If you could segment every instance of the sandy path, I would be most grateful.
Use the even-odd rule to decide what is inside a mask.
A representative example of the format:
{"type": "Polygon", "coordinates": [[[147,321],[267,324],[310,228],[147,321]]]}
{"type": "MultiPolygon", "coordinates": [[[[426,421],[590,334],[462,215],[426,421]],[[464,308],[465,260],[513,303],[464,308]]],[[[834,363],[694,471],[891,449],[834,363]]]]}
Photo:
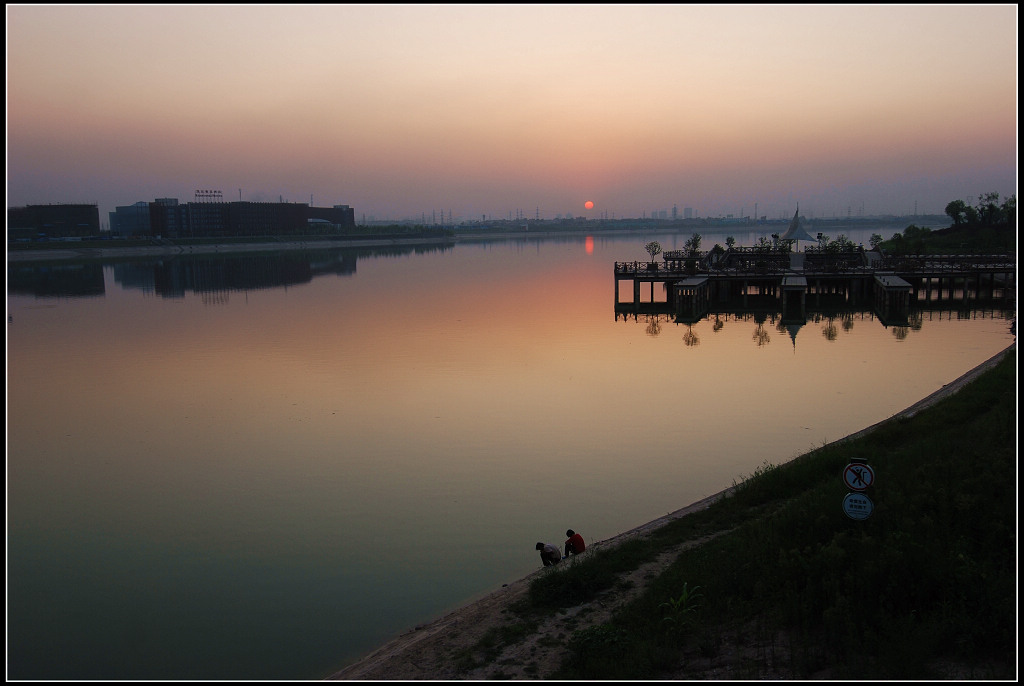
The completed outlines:
{"type": "MultiPolygon", "coordinates": [[[[643,566],[627,576],[633,582],[627,592],[607,592],[594,601],[556,614],[525,641],[506,647],[498,658],[467,670],[459,661],[489,630],[509,623],[514,618],[506,613],[509,606],[527,594],[531,580],[549,571],[542,567],[521,579],[511,583],[477,601],[435,620],[406,632],[357,662],[329,677],[333,680],[468,680],[501,678],[524,679],[537,678],[557,668],[562,658],[562,644],[573,630],[607,621],[614,609],[639,594],[647,581],[673,561],[680,550],[670,548],[654,562],[643,566]]],[[[614,546],[624,541],[647,534],[672,520],[705,508],[729,491],[726,490],[632,530],[588,546],[588,552],[614,546]]]]}

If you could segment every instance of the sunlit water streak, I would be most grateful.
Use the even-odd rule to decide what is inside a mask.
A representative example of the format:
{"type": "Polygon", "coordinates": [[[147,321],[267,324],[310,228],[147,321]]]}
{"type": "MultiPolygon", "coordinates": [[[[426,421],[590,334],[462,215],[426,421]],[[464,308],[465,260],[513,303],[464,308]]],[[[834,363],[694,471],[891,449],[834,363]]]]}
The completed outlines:
{"type": "Polygon", "coordinates": [[[742,316],[682,325],[615,318],[611,263],[642,258],[647,239],[681,247],[688,235],[646,236],[466,244],[422,254],[365,256],[288,286],[198,292],[133,280],[154,270],[105,266],[103,295],[79,298],[8,294],[8,674],[14,678],[320,678],[394,635],[537,568],[535,540],[559,543],[570,526],[592,541],[609,538],[728,487],[766,462],[778,463],[891,416],[1005,348],[1013,339],[1002,313],[925,313],[919,329],[884,328],[868,311],[847,321],[810,321],[795,334],[742,316]]]}

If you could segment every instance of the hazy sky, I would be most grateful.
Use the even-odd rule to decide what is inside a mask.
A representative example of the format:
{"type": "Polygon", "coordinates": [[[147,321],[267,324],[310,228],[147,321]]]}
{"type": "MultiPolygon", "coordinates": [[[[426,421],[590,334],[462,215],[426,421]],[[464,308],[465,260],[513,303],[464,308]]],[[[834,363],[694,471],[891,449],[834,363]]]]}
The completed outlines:
{"type": "Polygon", "coordinates": [[[941,212],[951,199],[975,200],[983,192],[1017,192],[1017,9],[1015,5],[377,5],[7,6],[7,206],[70,202],[98,203],[104,224],[113,207],[167,196],[190,202],[197,189],[220,189],[226,198],[353,205],[357,220],[416,217],[451,212],[454,218],[563,215],[637,217],[662,209],[692,207],[699,215],[788,215],[799,205],[806,216],[941,212]]]}

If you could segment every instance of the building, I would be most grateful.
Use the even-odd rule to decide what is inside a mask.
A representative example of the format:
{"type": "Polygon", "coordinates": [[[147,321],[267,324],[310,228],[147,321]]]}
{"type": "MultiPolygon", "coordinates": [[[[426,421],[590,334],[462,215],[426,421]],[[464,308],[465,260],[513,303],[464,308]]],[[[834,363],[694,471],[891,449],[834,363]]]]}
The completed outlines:
{"type": "Polygon", "coordinates": [[[159,236],[187,236],[188,219],[187,206],[179,204],[176,198],[160,198],[153,202],[140,201],[128,206],[117,206],[114,212],[109,213],[110,233],[120,237],[159,236]]]}
{"type": "Polygon", "coordinates": [[[141,201],[129,206],[117,206],[114,211],[109,213],[109,223],[111,234],[124,237],[139,236],[147,236],[152,234],[149,203],[141,201]]]}
{"type": "Polygon", "coordinates": [[[150,223],[153,235],[164,236],[180,236],[187,235],[188,219],[187,205],[179,204],[177,198],[158,198],[153,203],[149,203],[149,211],[150,223]]]}
{"type": "Polygon", "coordinates": [[[78,238],[98,236],[100,232],[99,214],[98,205],[78,204],[50,204],[8,208],[7,221],[7,240],[49,238],[78,238]]]}
{"type": "Polygon", "coordinates": [[[329,223],[341,228],[352,228],[355,226],[354,213],[354,208],[347,205],[335,205],[330,208],[326,208],[308,207],[308,221],[318,220],[329,223]]]}
{"type": "Polygon", "coordinates": [[[110,216],[111,233],[124,237],[142,235],[170,238],[207,238],[322,235],[342,232],[355,227],[354,209],[347,205],[338,205],[328,208],[311,207],[307,204],[276,202],[196,202],[180,204],[176,198],[160,198],[153,202],[139,202],[130,206],[118,207],[110,216]]]}

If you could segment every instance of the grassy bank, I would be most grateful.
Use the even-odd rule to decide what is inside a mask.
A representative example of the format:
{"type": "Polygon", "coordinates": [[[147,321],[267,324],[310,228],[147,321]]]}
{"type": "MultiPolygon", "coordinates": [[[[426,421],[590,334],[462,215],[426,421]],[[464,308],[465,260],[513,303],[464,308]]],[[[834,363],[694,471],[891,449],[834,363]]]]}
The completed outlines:
{"type": "Polygon", "coordinates": [[[518,605],[506,631],[488,640],[513,643],[555,608],[568,609],[615,587],[624,574],[667,548],[689,541],[701,543],[683,552],[638,598],[618,610],[611,620],[565,637],[566,657],[557,672],[542,677],[585,680],[684,679],[720,656],[725,645],[758,644],[759,651],[744,653],[730,671],[732,678],[764,678],[783,673],[792,678],[869,679],[1016,678],[1016,351],[957,393],[908,418],[890,421],[859,438],[825,446],[783,465],[764,465],[713,506],[668,524],[653,534],[555,568],[532,582],[528,600],[518,605]],[[875,505],[870,518],[849,519],[841,505],[848,490],[840,475],[852,460],[866,461],[874,470],[875,481],[866,492],[875,505]]]}

